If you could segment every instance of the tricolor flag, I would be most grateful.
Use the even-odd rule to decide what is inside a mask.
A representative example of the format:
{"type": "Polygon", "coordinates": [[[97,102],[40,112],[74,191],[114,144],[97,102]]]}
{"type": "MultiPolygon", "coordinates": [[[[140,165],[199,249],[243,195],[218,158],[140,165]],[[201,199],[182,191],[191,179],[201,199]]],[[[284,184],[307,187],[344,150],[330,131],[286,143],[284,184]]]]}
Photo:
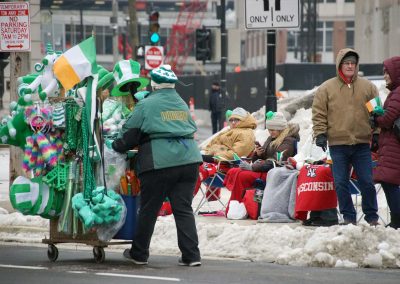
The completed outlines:
{"type": "Polygon", "coordinates": [[[380,106],[381,108],[382,104],[380,98],[381,97],[376,97],[372,99],[366,103],[366,106],[369,112],[371,112],[376,108],[374,107],[380,106]]]}
{"type": "Polygon", "coordinates": [[[68,50],[59,57],[55,62],[53,68],[54,73],[56,77],[60,82],[66,91],[70,89],[77,84],[82,81],[89,76],[97,73],[96,56],[95,40],[93,36],[84,41],[68,50]]]}

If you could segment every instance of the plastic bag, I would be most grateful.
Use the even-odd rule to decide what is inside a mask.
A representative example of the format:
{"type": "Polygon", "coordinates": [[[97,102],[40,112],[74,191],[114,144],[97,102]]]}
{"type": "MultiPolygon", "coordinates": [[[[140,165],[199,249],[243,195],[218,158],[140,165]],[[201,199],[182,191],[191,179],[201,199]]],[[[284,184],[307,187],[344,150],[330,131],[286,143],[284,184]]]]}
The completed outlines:
{"type": "Polygon", "coordinates": [[[120,177],[125,175],[125,172],[127,167],[126,154],[120,154],[104,146],[104,155],[105,171],[107,188],[110,189],[115,190],[119,189],[120,177]]]}
{"type": "Polygon", "coordinates": [[[247,217],[247,212],[244,203],[239,203],[239,201],[235,200],[231,200],[229,205],[229,209],[227,215],[227,219],[237,220],[246,219],[247,217]]]}
{"type": "Polygon", "coordinates": [[[106,225],[98,226],[96,232],[99,240],[104,242],[108,242],[109,241],[114,237],[124,224],[126,219],[127,210],[126,205],[122,198],[121,197],[118,201],[122,207],[122,209],[120,213],[121,215],[119,221],[106,225]]]}

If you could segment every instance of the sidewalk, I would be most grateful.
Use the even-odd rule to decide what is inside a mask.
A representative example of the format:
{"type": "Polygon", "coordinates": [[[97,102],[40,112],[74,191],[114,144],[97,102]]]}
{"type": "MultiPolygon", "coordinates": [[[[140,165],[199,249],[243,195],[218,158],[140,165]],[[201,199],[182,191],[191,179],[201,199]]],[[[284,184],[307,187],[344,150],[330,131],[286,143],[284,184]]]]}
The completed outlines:
{"type": "Polygon", "coordinates": [[[5,209],[9,212],[15,212],[15,211],[12,207],[9,201],[9,148],[7,147],[0,147],[0,162],[1,166],[0,171],[0,208],[4,208],[5,209]]]}

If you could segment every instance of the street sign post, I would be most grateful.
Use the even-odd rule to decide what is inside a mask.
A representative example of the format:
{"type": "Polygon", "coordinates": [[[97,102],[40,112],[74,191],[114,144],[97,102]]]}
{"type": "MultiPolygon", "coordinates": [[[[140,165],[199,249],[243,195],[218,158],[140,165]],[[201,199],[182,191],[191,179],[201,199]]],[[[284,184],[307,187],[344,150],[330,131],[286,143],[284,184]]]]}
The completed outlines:
{"type": "Polygon", "coordinates": [[[25,2],[0,2],[0,52],[2,51],[13,52],[30,51],[31,49],[30,22],[29,3],[25,2]]]}
{"type": "Polygon", "coordinates": [[[145,69],[147,70],[151,70],[159,67],[163,64],[164,54],[164,50],[162,46],[145,46],[145,69]]]}
{"type": "Polygon", "coordinates": [[[245,17],[246,29],[285,28],[294,28],[299,27],[299,0],[246,0],[245,7],[245,17]]]}
{"type": "Polygon", "coordinates": [[[245,0],[245,29],[268,29],[267,34],[267,79],[266,112],[271,111],[276,111],[277,109],[275,68],[276,62],[276,29],[283,28],[294,28],[299,27],[300,19],[300,8],[300,0],[245,0]]]}

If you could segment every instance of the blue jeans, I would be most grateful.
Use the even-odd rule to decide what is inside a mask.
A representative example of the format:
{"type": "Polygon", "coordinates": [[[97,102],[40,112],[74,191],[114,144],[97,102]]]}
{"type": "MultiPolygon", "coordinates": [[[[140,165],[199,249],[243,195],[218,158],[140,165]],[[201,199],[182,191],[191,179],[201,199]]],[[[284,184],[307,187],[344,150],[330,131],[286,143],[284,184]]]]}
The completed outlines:
{"type": "Polygon", "coordinates": [[[385,194],[388,206],[389,206],[390,212],[396,214],[400,214],[400,189],[399,185],[397,185],[389,183],[382,182],[381,184],[385,194]]]}
{"type": "Polygon", "coordinates": [[[353,167],[356,174],[362,198],[362,210],[365,215],[365,220],[369,222],[378,220],[377,209],[378,211],[376,192],[372,177],[372,162],[369,144],[357,144],[355,145],[341,145],[329,146],[329,148],[333,163],[332,168],[335,186],[338,198],[340,212],[346,221],[356,222],[356,211],[351,196],[349,184],[351,166],[353,167]]]}

